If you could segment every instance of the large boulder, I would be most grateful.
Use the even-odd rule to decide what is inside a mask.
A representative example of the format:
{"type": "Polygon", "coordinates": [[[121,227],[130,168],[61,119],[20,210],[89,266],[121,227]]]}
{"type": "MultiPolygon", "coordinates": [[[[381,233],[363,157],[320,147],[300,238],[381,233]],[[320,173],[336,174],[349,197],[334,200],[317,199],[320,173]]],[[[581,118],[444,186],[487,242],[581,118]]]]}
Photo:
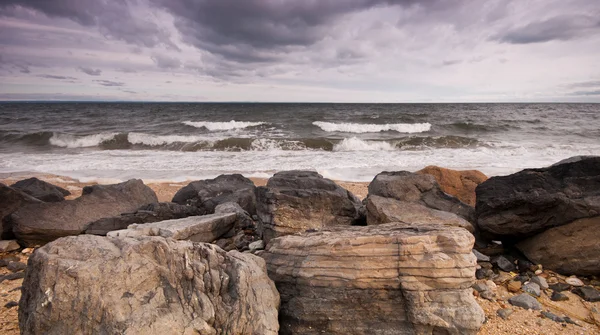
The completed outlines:
{"type": "Polygon", "coordinates": [[[22,180],[17,182],[10,187],[20,190],[36,198],[45,202],[57,202],[64,201],[64,197],[72,194],[67,190],[38,179],[38,178],[33,177],[31,178],[22,180]]]}
{"type": "Polygon", "coordinates": [[[37,250],[29,259],[19,304],[19,323],[21,334],[220,334],[256,334],[275,335],[278,331],[278,315],[279,297],[272,281],[267,277],[264,261],[256,256],[233,251],[227,253],[214,245],[154,237],[136,239],[103,237],[91,235],[61,238],[37,250]]]}
{"type": "Polygon", "coordinates": [[[266,187],[257,187],[257,213],[259,217],[259,231],[266,242],[275,237],[301,232],[313,229],[317,230],[327,226],[340,225],[348,226],[361,220],[359,211],[362,205],[361,201],[350,192],[331,181],[312,171],[286,171],[277,173],[268,181],[266,187]]]}
{"type": "Polygon", "coordinates": [[[486,175],[479,171],[475,170],[464,170],[460,171],[434,166],[428,166],[423,169],[415,173],[420,174],[426,174],[434,176],[442,191],[457,198],[466,204],[471,206],[475,206],[475,189],[479,184],[488,179],[486,175]]]}
{"type": "Polygon", "coordinates": [[[438,225],[412,225],[391,223],[364,227],[330,227],[322,231],[298,234],[273,239],[261,255],[266,261],[269,275],[274,281],[281,296],[280,324],[282,334],[476,334],[485,319],[484,313],[473,297],[471,287],[475,279],[476,257],[470,252],[474,242],[473,235],[461,228],[438,225]]]}
{"type": "Polygon", "coordinates": [[[125,212],[131,212],[145,204],[154,203],[158,201],[155,193],[140,180],[133,179],[119,184],[87,186],[83,188],[82,196],[76,199],[53,203],[41,203],[31,204],[20,208],[10,216],[13,227],[13,232],[22,245],[29,246],[41,245],[60,237],[81,234],[89,223],[105,217],[115,216],[125,212]]]}
{"type": "Polygon", "coordinates": [[[0,183],[0,220],[2,224],[2,228],[0,238],[6,240],[14,238],[14,235],[12,231],[12,222],[10,219],[10,214],[11,214],[21,207],[30,204],[38,204],[43,202],[21,191],[12,188],[0,183]]]}
{"type": "Polygon", "coordinates": [[[366,197],[367,223],[369,225],[380,224],[394,222],[421,224],[440,224],[464,228],[473,234],[474,230],[474,226],[466,220],[453,213],[432,209],[418,203],[409,202],[372,195],[366,197]]]}
{"type": "Polygon", "coordinates": [[[184,205],[191,205],[199,208],[202,215],[214,213],[215,207],[220,204],[228,202],[236,202],[245,210],[253,216],[256,212],[255,184],[249,179],[239,174],[232,174],[230,175],[221,175],[213,179],[196,181],[192,182],[178,191],[173,197],[172,202],[184,205]]]}
{"type": "Polygon", "coordinates": [[[537,169],[529,169],[507,176],[492,177],[478,186],[476,190],[477,196],[477,202],[476,206],[478,227],[490,238],[508,241],[514,241],[529,237],[542,232],[550,228],[568,224],[577,219],[600,216],[600,157],[590,157],[545,168],[537,169]]]}

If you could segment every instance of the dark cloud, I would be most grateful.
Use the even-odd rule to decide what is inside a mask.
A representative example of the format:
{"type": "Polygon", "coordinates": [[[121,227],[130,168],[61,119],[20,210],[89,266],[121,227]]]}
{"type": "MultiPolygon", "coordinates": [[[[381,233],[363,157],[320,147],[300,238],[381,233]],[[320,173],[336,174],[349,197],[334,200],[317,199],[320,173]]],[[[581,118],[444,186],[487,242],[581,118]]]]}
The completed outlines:
{"type": "Polygon", "coordinates": [[[103,86],[112,87],[120,87],[125,86],[125,83],[121,82],[117,82],[108,80],[94,80],[94,82],[96,82],[103,86]]]}
{"type": "Polygon", "coordinates": [[[154,54],[150,57],[158,67],[162,69],[175,69],[180,67],[181,66],[181,62],[179,59],[159,54],[154,54]]]}
{"type": "Polygon", "coordinates": [[[91,76],[100,76],[102,72],[100,69],[95,69],[84,67],[79,67],[78,69],[82,72],[87,74],[91,76]]]}
{"type": "Polygon", "coordinates": [[[41,74],[43,75],[38,75],[38,77],[49,79],[64,80],[77,80],[77,78],[68,76],[51,75],[45,74],[41,74]]]}
{"type": "Polygon", "coordinates": [[[561,15],[546,20],[534,22],[518,28],[506,31],[506,32],[496,35],[493,39],[506,43],[517,44],[541,43],[556,40],[570,40],[600,33],[600,19],[598,16],[578,15],[561,15]]]}
{"type": "Polygon", "coordinates": [[[574,88],[583,88],[596,87],[600,87],[600,80],[592,80],[594,81],[590,81],[575,83],[567,85],[567,87],[574,88]]]}

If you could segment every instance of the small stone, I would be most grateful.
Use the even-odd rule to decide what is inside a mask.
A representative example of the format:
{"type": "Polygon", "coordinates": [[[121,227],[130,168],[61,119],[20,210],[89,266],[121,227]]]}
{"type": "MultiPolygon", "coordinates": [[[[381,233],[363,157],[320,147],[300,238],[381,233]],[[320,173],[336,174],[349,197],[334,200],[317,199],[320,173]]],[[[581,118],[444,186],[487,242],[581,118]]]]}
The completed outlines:
{"type": "Polygon", "coordinates": [[[559,282],[558,278],[554,277],[551,277],[547,278],[548,285],[549,284],[557,284],[559,282]]]}
{"type": "Polygon", "coordinates": [[[565,280],[566,282],[567,283],[575,287],[579,287],[584,286],[584,284],[581,280],[574,276],[570,277],[569,277],[565,280]]]}
{"type": "Polygon", "coordinates": [[[21,262],[13,262],[15,261],[11,262],[7,265],[7,269],[13,272],[16,272],[25,270],[27,266],[25,263],[21,262]]]}
{"type": "Polygon", "coordinates": [[[517,262],[517,268],[521,274],[522,273],[529,271],[535,271],[535,270],[537,267],[531,262],[527,260],[522,259],[518,259],[517,262]]]}
{"type": "Polygon", "coordinates": [[[571,285],[564,283],[558,283],[550,285],[548,287],[554,291],[559,292],[565,291],[570,289],[571,285]]]}
{"type": "Polygon", "coordinates": [[[495,259],[491,262],[494,264],[500,269],[503,271],[507,272],[511,272],[516,270],[516,268],[515,264],[510,261],[509,259],[504,256],[501,255],[494,258],[495,259]]]}
{"type": "Polygon", "coordinates": [[[484,283],[480,282],[473,284],[472,288],[478,292],[480,293],[485,291],[489,290],[488,286],[484,283]]]}
{"type": "Polygon", "coordinates": [[[590,285],[595,286],[600,286],[600,281],[595,279],[594,279],[590,281],[590,285]]]}
{"type": "Polygon", "coordinates": [[[530,295],[526,293],[524,293],[519,295],[511,297],[508,301],[509,301],[509,303],[515,306],[530,310],[530,309],[535,310],[540,310],[542,309],[541,305],[535,298],[530,295]]]}
{"type": "Polygon", "coordinates": [[[513,277],[510,273],[502,271],[499,271],[499,273],[493,277],[493,281],[497,284],[501,284],[508,281],[512,279],[513,277]]]}
{"type": "Polygon", "coordinates": [[[472,250],[473,253],[476,257],[477,258],[477,262],[488,262],[490,261],[490,257],[486,255],[483,254],[475,249],[472,250]]]}
{"type": "Polygon", "coordinates": [[[493,267],[493,265],[489,262],[478,262],[478,266],[479,265],[482,267],[480,268],[487,269],[492,269],[493,267]]]}
{"type": "Polygon", "coordinates": [[[492,292],[495,292],[497,289],[497,285],[491,280],[486,280],[485,283],[492,292]]]}
{"type": "Polygon", "coordinates": [[[545,278],[538,276],[534,276],[531,280],[531,282],[537,284],[543,290],[545,290],[549,288],[549,286],[545,278]]]}
{"type": "Polygon", "coordinates": [[[10,301],[4,305],[5,308],[10,309],[10,308],[18,306],[18,303],[15,301],[10,301]]]}
{"type": "Polygon", "coordinates": [[[540,297],[541,293],[540,287],[538,284],[531,282],[529,282],[522,286],[522,290],[525,292],[530,294],[536,297],[540,297]]]}
{"type": "Polygon", "coordinates": [[[10,255],[0,259],[0,267],[5,267],[11,262],[17,262],[20,260],[17,256],[13,255],[10,255]]]}
{"type": "Polygon", "coordinates": [[[252,252],[258,250],[263,250],[265,247],[264,242],[263,240],[259,240],[249,244],[248,247],[251,253],[252,252]]]}
{"type": "Polygon", "coordinates": [[[523,284],[529,281],[530,281],[530,277],[526,275],[518,275],[512,280],[519,281],[523,284]]]}
{"type": "Polygon", "coordinates": [[[591,302],[599,302],[600,300],[600,291],[599,291],[594,288],[590,286],[582,286],[584,287],[579,287],[574,289],[572,292],[576,294],[585,300],[591,302]]]}
{"type": "Polygon", "coordinates": [[[565,295],[565,294],[555,291],[553,291],[553,292],[550,299],[553,301],[565,301],[569,300],[568,296],[565,295]]]}
{"type": "Polygon", "coordinates": [[[5,280],[12,280],[21,279],[25,277],[25,273],[23,272],[16,272],[18,273],[13,273],[2,276],[0,276],[0,283],[1,283],[5,280]]]}
{"type": "Polygon", "coordinates": [[[495,296],[495,294],[491,291],[487,290],[487,291],[480,292],[480,297],[488,300],[493,301],[495,296]]]}
{"type": "Polygon", "coordinates": [[[24,248],[21,252],[21,253],[26,254],[30,254],[35,250],[32,248],[24,248]]]}
{"type": "Polygon", "coordinates": [[[543,270],[539,269],[537,270],[533,273],[537,276],[541,275],[543,272],[543,270]]]}
{"type": "Polygon", "coordinates": [[[16,250],[18,250],[20,247],[16,240],[0,240],[0,252],[8,252],[16,250]]]}
{"type": "Polygon", "coordinates": [[[522,286],[522,283],[519,281],[513,281],[515,280],[508,282],[507,287],[508,291],[514,293],[519,292],[522,286]]]}
{"type": "Polygon", "coordinates": [[[513,313],[513,310],[509,308],[505,308],[497,310],[497,315],[502,318],[502,319],[507,320],[509,316],[513,313]]]}
{"type": "Polygon", "coordinates": [[[571,324],[575,325],[580,326],[579,323],[576,322],[569,317],[567,316],[565,316],[564,319],[565,322],[571,324]]]}
{"type": "Polygon", "coordinates": [[[541,313],[544,317],[556,322],[561,323],[565,322],[565,319],[554,314],[550,312],[544,311],[541,312],[541,313]]]}
{"type": "Polygon", "coordinates": [[[489,269],[481,268],[483,269],[478,269],[475,274],[477,279],[488,279],[493,277],[494,276],[494,272],[490,269],[489,269]]]}

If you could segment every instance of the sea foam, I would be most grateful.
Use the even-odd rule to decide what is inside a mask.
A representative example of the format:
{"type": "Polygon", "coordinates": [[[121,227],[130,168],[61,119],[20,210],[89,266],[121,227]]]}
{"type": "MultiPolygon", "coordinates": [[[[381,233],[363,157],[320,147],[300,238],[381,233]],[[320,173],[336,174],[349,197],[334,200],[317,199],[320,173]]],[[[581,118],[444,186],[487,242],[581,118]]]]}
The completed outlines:
{"type": "Polygon", "coordinates": [[[50,144],[55,146],[67,148],[77,148],[92,147],[97,146],[106,141],[113,139],[118,133],[103,133],[88,135],[81,136],[77,136],[70,134],[66,134],[54,133],[52,137],[49,140],[50,144]]]}
{"type": "Polygon", "coordinates": [[[213,142],[217,139],[213,138],[209,139],[205,137],[196,136],[176,135],[155,135],[140,133],[132,132],[128,134],[128,140],[131,144],[135,144],[151,146],[158,146],[171,144],[176,143],[184,143],[207,142],[213,142]]]}
{"type": "Polygon", "coordinates": [[[241,129],[250,127],[254,127],[266,124],[265,122],[246,122],[232,120],[228,122],[215,122],[201,121],[197,122],[189,121],[184,121],[183,124],[190,126],[198,128],[205,128],[211,131],[221,131],[237,129],[241,129]]]}
{"type": "Polygon", "coordinates": [[[394,146],[388,142],[380,141],[368,141],[362,140],[356,137],[346,138],[340,142],[334,145],[333,151],[390,151],[395,150],[394,146]]]}
{"type": "Polygon", "coordinates": [[[408,124],[404,123],[392,124],[368,124],[346,123],[334,123],[318,121],[311,123],[327,132],[365,133],[373,133],[387,131],[394,131],[404,133],[417,133],[429,131],[431,128],[431,123],[422,123],[408,124]]]}

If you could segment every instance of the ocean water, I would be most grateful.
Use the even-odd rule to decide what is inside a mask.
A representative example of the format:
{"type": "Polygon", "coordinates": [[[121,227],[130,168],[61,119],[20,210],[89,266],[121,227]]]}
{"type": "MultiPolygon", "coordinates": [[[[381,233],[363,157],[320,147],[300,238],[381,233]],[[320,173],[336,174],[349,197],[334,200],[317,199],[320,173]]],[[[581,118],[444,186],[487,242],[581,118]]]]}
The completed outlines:
{"type": "Polygon", "coordinates": [[[252,177],[268,177],[277,171],[295,169],[315,170],[329,178],[351,181],[370,181],[378,172],[398,170],[416,171],[428,165],[435,165],[454,169],[477,169],[490,176],[508,174],[527,168],[547,166],[574,155],[600,155],[600,104],[295,104],[237,103],[0,103],[0,173],[28,172],[51,173],[87,180],[123,180],[131,178],[150,180],[179,180],[211,178],[223,173],[240,173],[252,177]]]}

